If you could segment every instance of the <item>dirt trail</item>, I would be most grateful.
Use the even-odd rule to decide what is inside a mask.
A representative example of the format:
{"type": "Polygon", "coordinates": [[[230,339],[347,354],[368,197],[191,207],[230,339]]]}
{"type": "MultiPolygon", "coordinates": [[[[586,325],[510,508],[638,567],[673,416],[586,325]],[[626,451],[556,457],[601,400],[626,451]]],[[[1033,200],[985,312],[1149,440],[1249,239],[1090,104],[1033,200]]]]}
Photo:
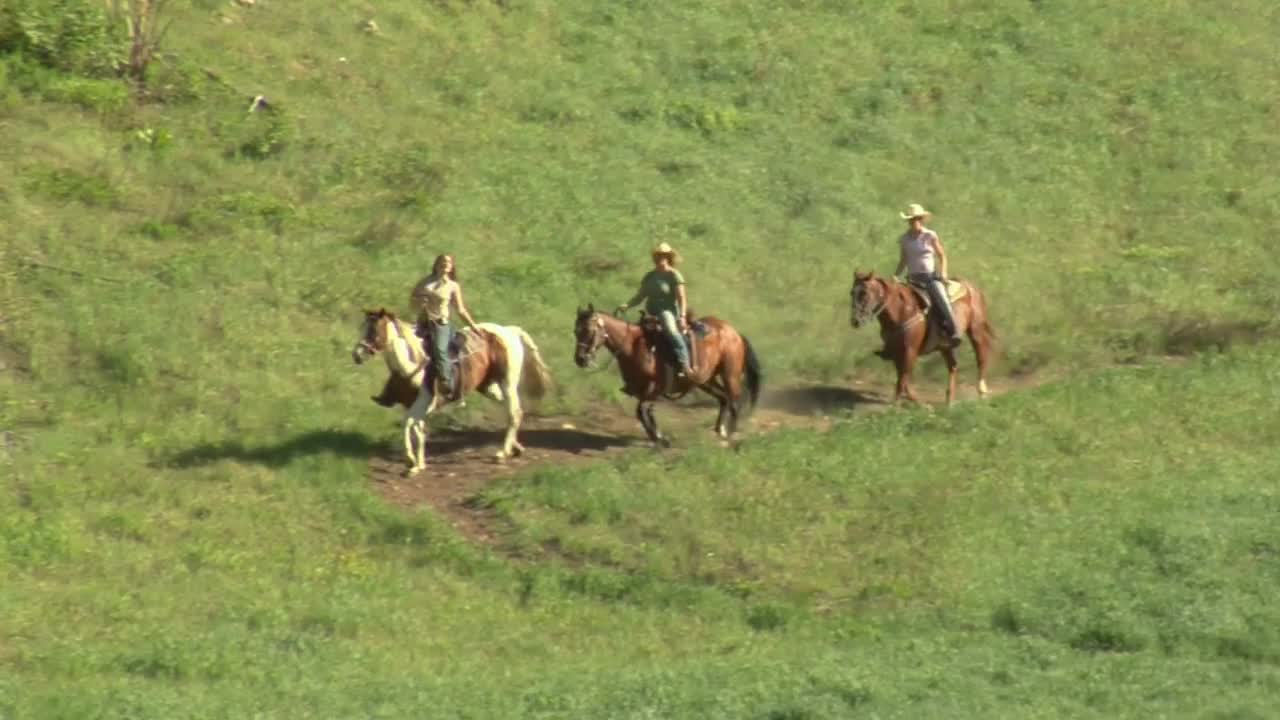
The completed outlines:
{"type": "MultiPolygon", "coordinates": [[[[376,490],[392,503],[412,508],[429,505],[465,536],[480,543],[495,544],[500,526],[492,513],[470,502],[478,493],[499,478],[537,465],[565,465],[595,461],[626,451],[651,450],[642,430],[630,413],[612,407],[569,416],[527,414],[519,436],[527,451],[520,457],[499,463],[493,457],[501,442],[502,425],[499,412],[490,413],[488,422],[477,428],[433,431],[428,438],[428,467],[415,478],[406,478],[397,432],[386,451],[370,459],[370,475],[376,490]]],[[[824,432],[832,426],[832,416],[851,409],[860,413],[890,409],[891,387],[873,387],[854,381],[850,387],[819,385],[794,385],[765,390],[755,411],[740,429],[739,440],[785,428],[805,428],[824,432]]],[[[688,398],[677,403],[661,403],[657,409],[659,424],[677,445],[667,452],[679,452],[680,440],[700,434],[710,438],[716,413],[714,401],[688,398]]],[[[993,394],[1039,385],[1045,379],[1028,377],[992,383],[993,394]]],[[[933,383],[916,381],[917,391],[928,405],[939,405],[944,398],[933,383]]],[[[969,386],[958,391],[958,401],[976,400],[976,392],[969,386]]],[[[471,402],[487,403],[478,397],[471,402]]]]}

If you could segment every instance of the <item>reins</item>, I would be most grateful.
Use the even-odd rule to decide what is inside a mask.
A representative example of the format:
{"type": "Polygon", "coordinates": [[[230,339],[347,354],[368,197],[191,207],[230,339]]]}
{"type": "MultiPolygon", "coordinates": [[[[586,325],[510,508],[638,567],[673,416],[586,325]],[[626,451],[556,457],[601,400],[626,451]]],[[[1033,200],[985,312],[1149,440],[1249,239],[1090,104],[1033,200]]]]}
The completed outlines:
{"type": "Polygon", "coordinates": [[[610,338],[602,320],[596,320],[597,332],[593,333],[589,342],[577,341],[576,348],[582,351],[585,347],[585,352],[590,358],[585,369],[590,373],[600,372],[608,368],[611,360],[616,360],[620,350],[610,347],[610,338]],[[609,358],[600,364],[596,364],[597,353],[600,347],[604,347],[609,353],[609,358]],[[596,338],[602,336],[603,338],[597,345],[595,342],[596,338]]]}

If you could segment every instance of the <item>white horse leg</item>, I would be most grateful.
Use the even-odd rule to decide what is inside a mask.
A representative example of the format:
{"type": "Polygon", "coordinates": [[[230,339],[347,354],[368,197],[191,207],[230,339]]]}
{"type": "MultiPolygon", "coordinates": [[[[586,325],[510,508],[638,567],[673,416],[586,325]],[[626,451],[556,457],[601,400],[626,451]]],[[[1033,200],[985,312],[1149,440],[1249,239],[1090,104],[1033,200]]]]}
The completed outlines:
{"type": "Polygon", "coordinates": [[[502,447],[495,457],[500,460],[523,453],[524,448],[517,440],[518,431],[523,415],[519,397],[518,388],[523,371],[526,358],[521,340],[510,328],[502,328],[495,334],[506,356],[506,376],[486,389],[486,394],[505,405],[507,411],[508,421],[502,447]]]}
{"type": "Polygon", "coordinates": [[[410,466],[407,474],[411,476],[416,474],[425,468],[426,417],[434,411],[438,404],[438,397],[433,394],[429,388],[424,387],[421,391],[406,415],[405,422],[405,444],[410,466]]]}
{"type": "Polygon", "coordinates": [[[518,429],[521,423],[523,414],[518,395],[514,387],[509,387],[505,392],[508,424],[500,457],[508,457],[524,453],[524,447],[517,440],[518,429]]]}

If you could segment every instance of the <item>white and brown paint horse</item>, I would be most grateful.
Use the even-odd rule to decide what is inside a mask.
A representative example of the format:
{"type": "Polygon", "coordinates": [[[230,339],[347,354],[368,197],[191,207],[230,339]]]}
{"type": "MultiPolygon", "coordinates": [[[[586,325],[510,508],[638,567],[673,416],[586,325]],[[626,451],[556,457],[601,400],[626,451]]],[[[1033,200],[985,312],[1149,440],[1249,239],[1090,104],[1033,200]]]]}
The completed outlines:
{"type": "MultiPolygon", "coordinates": [[[[497,458],[502,459],[523,453],[524,448],[516,438],[523,415],[521,395],[530,398],[543,397],[550,384],[550,373],[530,335],[520,327],[478,322],[477,329],[461,330],[464,346],[457,369],[463,394],[475,390],[506,406],[508,420],[505,437],[497,458]]],[[[371,357],[382,355],[392,376],[390,386],[397,402],[407,408],[404,424],[404,448],[409,465],[408,475],[416,474],[425,467],[426,418],[447,402],[445,395],[423,384],[430,358],[412,323],[401,320],[385,309],[365,312],[358,340],[352,351],[353,362],[360,364],[371,357]]]]}

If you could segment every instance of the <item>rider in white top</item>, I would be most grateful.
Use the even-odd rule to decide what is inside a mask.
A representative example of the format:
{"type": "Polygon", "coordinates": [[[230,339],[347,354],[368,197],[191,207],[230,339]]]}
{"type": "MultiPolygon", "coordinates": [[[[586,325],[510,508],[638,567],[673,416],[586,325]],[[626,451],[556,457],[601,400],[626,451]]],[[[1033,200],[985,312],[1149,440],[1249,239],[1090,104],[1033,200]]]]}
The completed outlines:
{"type": "Polygon", "coordinates": [[[911,204],[906,213],[900,213],[900,217],[909,222],[909,229],[900,237],[900,258],[894,274],[899,276],[905,269],[909,273],[907,277],[910,282],[924,288],[929,294],[935,307],[941,311],[944,330],[950,335],[952,347],[960,343],[961,336],[956,323],[945,285],[947,277],[947,256],[936,232],[924,226],[923,221],[932,214],[918,204],[911,204]]]}

